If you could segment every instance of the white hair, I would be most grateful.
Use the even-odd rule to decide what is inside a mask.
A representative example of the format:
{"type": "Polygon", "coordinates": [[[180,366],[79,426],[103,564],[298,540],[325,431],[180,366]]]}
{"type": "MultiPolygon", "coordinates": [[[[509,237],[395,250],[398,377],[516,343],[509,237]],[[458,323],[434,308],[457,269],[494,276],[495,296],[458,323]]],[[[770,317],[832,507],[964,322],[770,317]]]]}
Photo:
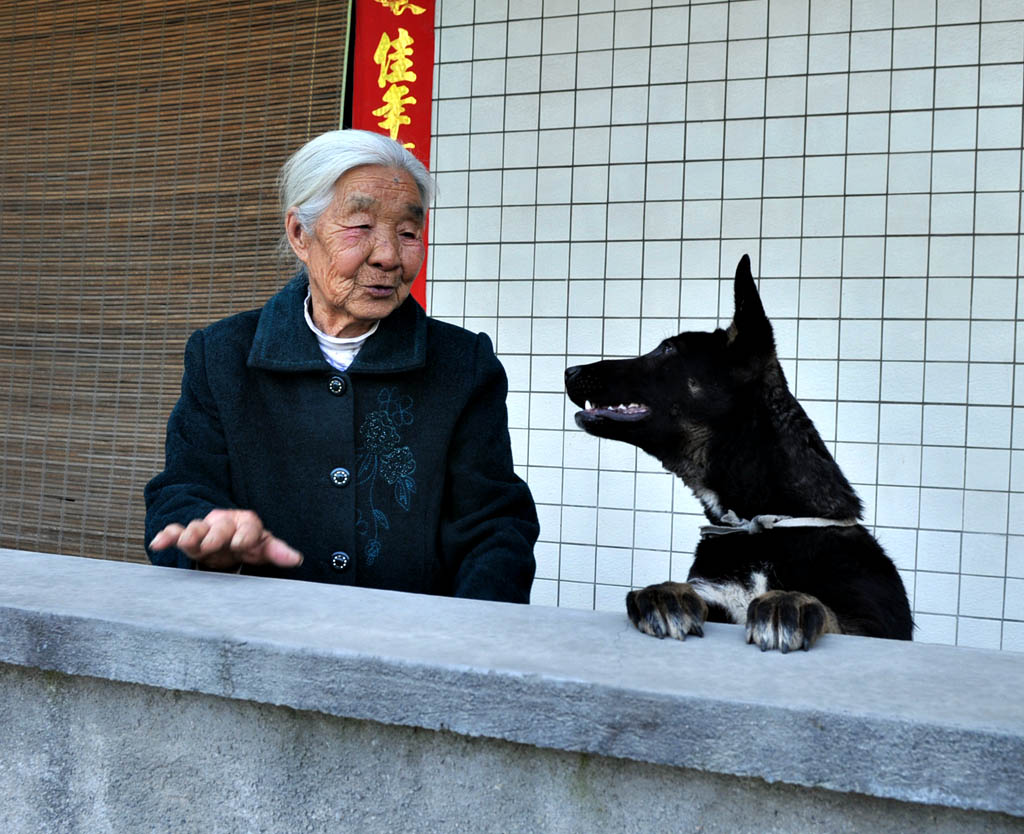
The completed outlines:
{"type": "Polygon", "coordinates": [[[282,218],[286,217],[288,210],[294,207],[303,229],[312,232],[318,220],[333,200],[333,188],[338,179],[354,168],[366,165],[377,165],[402,170],[411,175],[417,186],[424,210],[428,207],[434,188],[432,178],[423,164],[401,144],[384,135],[364,130],[346,129],[329,131],[318,136],[306,143],[285,162],[278,177],[278,185],[282,218]]]}

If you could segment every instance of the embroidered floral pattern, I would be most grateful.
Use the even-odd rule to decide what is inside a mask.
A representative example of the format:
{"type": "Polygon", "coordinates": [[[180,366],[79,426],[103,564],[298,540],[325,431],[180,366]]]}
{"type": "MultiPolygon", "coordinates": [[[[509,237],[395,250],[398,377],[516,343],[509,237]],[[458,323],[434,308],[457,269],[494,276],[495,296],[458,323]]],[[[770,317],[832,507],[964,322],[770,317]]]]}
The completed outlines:
{"type": "Polygon", "coordinates": [[[400,428],[413,424],[412,397],[398,396],[396,387],[380,390],[377,399],[378,409],[366,416],[359,430],[361,445],[357,450],[357,485],[368,485],[368,501],[370,509],[370,519],[364,518],[361,511],[357,512],[357,533],[368,538],[365,551],[367,563],[372,565],[381,553],[380,531],[391,529],[388,514],[376,506],[375,490],[379,477],[392,488],[394,500],[402,510],[408,512],[412,494],[416,492],[416,483],[413,474],[416,470],[416,461],[409,447],[401,444],[400,428]]]}

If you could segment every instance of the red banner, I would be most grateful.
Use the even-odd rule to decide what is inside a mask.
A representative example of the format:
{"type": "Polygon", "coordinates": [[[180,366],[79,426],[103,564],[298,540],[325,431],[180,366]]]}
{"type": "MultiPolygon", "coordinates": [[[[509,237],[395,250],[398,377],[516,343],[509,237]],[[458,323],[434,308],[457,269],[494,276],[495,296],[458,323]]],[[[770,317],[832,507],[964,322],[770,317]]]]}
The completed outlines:
{"type": "MultiPolygon", "coordinates": [[[[386,134],[405,145],[429,170],[432,91],[434,52],[434,0],[355,0],[355,36],[351,67],[353,88],[352,127],[386,134]]],[[[425,261],[412,287],[412,295],[425,308],[425,261]]]]}

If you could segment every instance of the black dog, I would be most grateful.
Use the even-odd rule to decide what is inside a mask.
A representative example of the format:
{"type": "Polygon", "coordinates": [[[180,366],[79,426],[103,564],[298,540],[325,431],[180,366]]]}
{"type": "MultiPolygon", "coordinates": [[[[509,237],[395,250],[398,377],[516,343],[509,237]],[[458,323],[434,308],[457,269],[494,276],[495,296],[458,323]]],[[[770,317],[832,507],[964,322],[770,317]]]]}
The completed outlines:
{"type": "Polygon", "coordinates": [[[627,594],[628,617],[639,630],[656,637],[702,635],[704,620],[745,624],[747,641],[765,649],[808,649],[822,633],[831,632],[910,640],[913,626],[906,593],[895,566],[869,532],[858,523],[863,506],[788,386],[776,355],[773,334],[751,274],[749,257],[743,256],[736,271],[734,319],[728,330],[680,333],[644,356],[568,368],[565,373],[568,396],[580,408],[575,422],[590,434],[632,443],[653,456],[691,487],[713,525],[703,529],[687,583],[667,582],[627,594]]]}

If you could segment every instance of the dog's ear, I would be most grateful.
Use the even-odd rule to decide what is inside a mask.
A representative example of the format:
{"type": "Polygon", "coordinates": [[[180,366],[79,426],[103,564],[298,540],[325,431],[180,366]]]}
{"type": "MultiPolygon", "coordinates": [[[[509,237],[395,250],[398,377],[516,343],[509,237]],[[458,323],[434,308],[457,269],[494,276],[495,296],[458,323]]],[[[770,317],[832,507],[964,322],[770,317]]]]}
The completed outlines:
{"type": "Polygon", "coordinates": [[[763,355],[774,351],[774,342],[771,324],[766,315],[751,271],[749,255],[744,254],[737,266],[734,284],[735,311],[733,320],[727,332],[728,344],[744,349],[752,353],[763,355]]]}

